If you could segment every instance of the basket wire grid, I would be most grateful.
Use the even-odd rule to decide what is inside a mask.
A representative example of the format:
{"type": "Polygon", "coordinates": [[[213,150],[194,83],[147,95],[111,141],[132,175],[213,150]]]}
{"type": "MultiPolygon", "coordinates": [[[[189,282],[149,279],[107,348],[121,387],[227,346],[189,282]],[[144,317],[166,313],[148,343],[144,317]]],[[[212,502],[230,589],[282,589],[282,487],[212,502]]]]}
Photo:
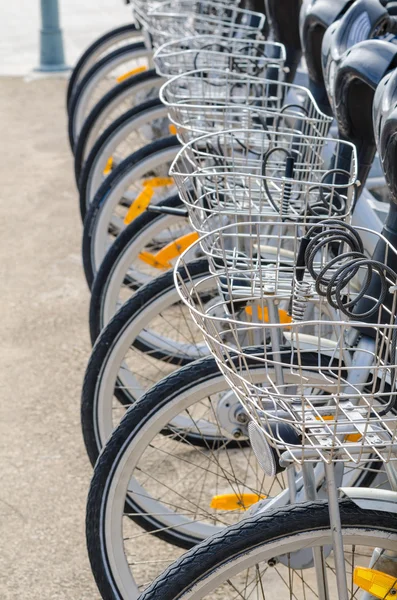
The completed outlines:
{"type": "Polygon", "coordinates": [[[311,223],[331,216],[346,218],[350,215],[357,188],[357,163],[355,147],[350,143],[328,138],[301,136],[299,132],[288,129],[286,131],[235,129],[202,136],[188,143],[181,149],[170,167],[170,173],[178,188],[180,196],[188,210],[192,226],[198,233],[206,233],[230,222],[239,222],[243,219],[271,219],[292,220],[311,223]]]}
{"type": "Polygon", "coordinates": [[[232,2],[227,4],[208,0],[166,0],[157,5],[147,8],[146,3],[134,2],[134,14],[136,19],[147,34],[150,47],[157,48],[167,42],[188,36],[203,35],[214,35],[218,37],[231,38],[235,37],[261,39],[266,17],[260,13],[239,8],[232,2]]]}
{"type": "Polygon", "coordinates": [[[166,82],[160,90],[160,99],[168,108],[170,121],[176,126],[177,133],[182,143],[186,143],[202,135],[235,128],[256,129],[260,131],[291,131],[302,137],[307,136],[321,138],[326,138],[333,119],[321,112],[310,92],[305,88],[273,79],[265,79],[240,73],[210,68],[189,72],[175,77],[166,82]]]}
{"type": "MultiPolygon", "coordinates": [[[[228,264],[228,253],[223,257],[224,265],[222,269],[219,250],[229,234],[235,237],[234,226],[229,226],[207,235],[196,243],[209,258],[211,274],[197,282],[189,277],[189,251],[181,256],[175,271],[176,286],[228,383],[248,413],[273,447],[281,454],[296,462],[338,461],[360,463],[373,459],[387,462],[395,459],[397,448],[396,344],[397,340],[396,309],[396,272],[380,268],[378,275],[383,274],[388,293],[381,303],[366,285],[370,269],[368,265],[357,268],[340,291],[346,308],[364,299],[373,306],[371,318],[364,320],[354,314],[349,318],[339,309],[330,309],[328,299],[317,292],[316,281],[307,274],[302,278],[299,256],[304,229],[300,224],[274,222],[264,230],[261,223],[245,223],[247,237],[254,231],[252,244],[257,250],[257,258],[249,270],[228,264]],[[204,296],[211,278],[218,285],[219,295],[209,303],[204,296]]],[[[385,265],[397,263],[397,252],[381,234],[371,232],[382,246],[385,265]]],[[[318,272],[333,260],[331,240],[327,247],[320,247],[314,263],[318,272]]],[[[342,241],[337,254],[341,257],[330,268],[334,274],[347,259],[341,252],[346,249],[342,241]]],[[[335,229],[335,224],[324,224],[322,232],[335,229]]],[[[372,282],[377,278],[372,270],[372,282]]]]}
{"type": "Polygon", "coordinates": [[[165,43],[156,50],[153,59],[157,73],[164,77],[173,77],[182,73],[205,68],[214,68],[222,70],[229,70],[255,76],[267,76],[268,70],[272,70],[272,79],[282,79],[284,75],[286,56],[285,46],[276,42],[264,41],[253,39],[241,39],[235,38],[227,39],[210,35],[196,35],[165,43]]]}

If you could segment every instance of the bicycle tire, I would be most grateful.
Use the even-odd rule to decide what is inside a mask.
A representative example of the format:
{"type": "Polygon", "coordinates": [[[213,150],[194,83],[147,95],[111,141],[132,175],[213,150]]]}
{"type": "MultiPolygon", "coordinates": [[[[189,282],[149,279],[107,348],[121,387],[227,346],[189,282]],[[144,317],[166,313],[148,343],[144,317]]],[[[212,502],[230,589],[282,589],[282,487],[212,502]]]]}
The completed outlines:
{"type": "Polygon", "coordinates": [[[121,133],[125,127],[129,125],[137,116],[141,116],[144,112],[163,106],[159,98],[155,98],[137,106],[123,114],[110,125],[101,135],[95,143],[89,154],[82,170],[78,186],[79,190],[79,200],[80,212],[83,222],[89,205],[89,196],[90,180],[92,175],[92,171],[100,157],[110,140],[121,133]]]}
{"type": "Polygon", "coordinates": [[[78,60],[72,72],[68,82],[67,91],[67,96],[66,100],[67,110],[69,110],[69,104],[73,95],[75,85],[98,57],[102,55],[100,50],[102,46],[106,51],[107,45],[113,41],[117,44],[124,38],[124,34],[127,38],[132,37],[142,37],[142,31],[136,27],[133,23],[131,23],[111,30],[102,35],[87,47],[78,60]]]}
{"type": "MultiPolygon", "coordinates": [[[[275,552],[275,545],[279,546],[280,553],[288,549],[288,538],[296,539],[300,536],[301,540],[308,545],[308,538],[322,532],[327,531],[326,538],[332,545],[332,535],[330,529],[329,512],[327,500],[321,502],[308,502],[262,514],[245,520],[198,545],[173,564],[139,596],[139,600],[183,600],[188,598],[196,600],[202,597],[198,591],[194,596],[191,592],[194,585],[196,592],[205,580],[209,581],[215,570],[226,569],[230,572],[232,563],[238,561],[244,556],[259,556],[262,547],[262,560],[266,560],[266,544],[271,552],[275,552]]],[[[390,536],[396,545],[397,535],[397,515],[379,511],[361,509],[349,500],[342,500],[339,504],[342,527],[342,532],[346,535],[350,532],[379,532],[379,537],[390,536]]],[[[110,598],[108,587],[103,598],[110,598]]]]}
{"type": "Polygon", "coordinates": [[[149,85],[155,83],[159,88],[164,80],[158,76],[155,70],[149,70],[133,76],[120,83],[109,91],[96,105],[89,114],[86,119],[75,148],[74,157],[74,167],[76,183],[78,183],[84,163],[88,155],[96,140],[101,135],[102,131],[99,131],[97,138],[91,141],[91,137],[101,118],[110,107],[119,105],[120,97],[129,96],[134,87],[145,86],[147,82],[149,85]]]}
{"type": "MultiPolygon", "coordinates": [[[[163,348],[150,345],[150,334],[145,339],[142,335],[144,324],[143,315],[157,305],[158,301],[167,302],[171,305],[178,299],[173,280],[173,272],[169,271],[145,285],[123,305],[101,333],[95,344],[86,369],[82,393],[82,403],[86,405],[97,406],[102,393],[102,385],[112,385],[109,376],[109,369],[113,374],[114,386],[108,402],[112,403],[113,394],[122,405],[128,406],[135,402],[139,397],[140,390],[135,390],[120,383],[120,368],[123,364],[124,354],[119,363],[118,348],[124,339],[129,347],[133,347],[139,352],[149,354],[150,360],[167,361],[167,367],[173,366],[177,368],[191,362],[196,358],[203,355],[198,350],[195,356],[190,357],[182,353],[172,355],[171,346],[163,348]],[[134,337],[130,334],[131,327],[134,332],[134,337]]],[[[203,259],[190,264],[194,278],[201,278],[208,273],[208,262],[203,259]]],[[[109,424],[107,432],[112,431],[109,424]]]]}
{"type": "MultiPolygon", "coordinates": [[[[89,324],[91,341],[93,345],[108,321],[104,322],[103,309],[110,281],[117,266],[124,254],[135,240],[139,239],[146,230],[151,228],[155,222],[164,222],[164,215],[146,210],[144,213],[132,221],[120,235],[116,239],[107,253],[95,277],[91,292],[91,296],[89,314],[89,324]]],[[[159,203],[158,206],[175,207],[179,207],[183,204],[178,194],[159,203]]],[[[136,291],[139,286],[135,287],[128,282],[130,287],[136,291]]]]}
{"type": "MultiPolygon", "coordinates": [[[[106,206],[106,204],[113,190],[117,189],[117,185],[122,185],[123,180],[129,181],[129,178],[132,177],[135,169],[139,171],[139,168],[152,160],[162,160],[162,155],[176,154],[180,146],[176,136],[160,139],[142,148],[128,157],[108,176],[99,189],[86,215],[84,226],[82,247],[83,263],[84,270],[89,287],[91,288],[97,271],[99,267],[96,263],[94,247],[96,240],[95,236],[98,235],[97,228],[97,224],[106,206]]],[[[105,252],[99,262],[103,260],[105,252]]]]}
{"type": "MultiPolygon", "coordinates": [[[[88,87],[98,74],[111,72],[113,66],[120,66],[120,59],[133,60],[134,56],[141,58],[148,52],[143,42],[136,42],[138,43],[129,44],[110,52],[96,62],[88,71],[77,85],[70,104],[68,116],[68,132],[69,140],[72,150],[75,147],[81,128],[77,128],[76,120],[79,108],[88,87]]],[[[117,87],[118,83],[115,77],[113,87],[117,87]]],[[[87,111],[87,117],[90,111],[87,111]]]]}

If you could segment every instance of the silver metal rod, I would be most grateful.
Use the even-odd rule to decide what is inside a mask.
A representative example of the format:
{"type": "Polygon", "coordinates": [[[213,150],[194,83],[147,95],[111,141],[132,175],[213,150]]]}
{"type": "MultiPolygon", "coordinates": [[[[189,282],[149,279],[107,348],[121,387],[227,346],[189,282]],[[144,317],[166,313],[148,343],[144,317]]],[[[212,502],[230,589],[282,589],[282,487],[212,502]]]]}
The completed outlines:
{"type": "MultiPolygon", "coordinates": [[[[325,560],[321,548],[312,548],[316,577],[319,600],[329,600],[329,594],[327,581],[325,560]]],[[[315,501],[317,496],[316,487],[316,483],[314,471],[314,465],[311,463],[303,463],[302,467],[302,471],[304,483],[306,500],[315,501]]]]}
{"type": "Polygon", "coordinates": [[[296,466],[292,465],[287,469],[287,473],[288,485],[289,489],[290,503],[293,504],[296,502],[296,476],[295,467],[296,466]]]}
{"type": "Polygon", "coordinates": [[[336,485],[333,462],[324,464],[327,486],[330,521],[332,535],[336,577],[338,592],[338,600],[348,600],[349,596],[348,594],[347,579],[343,544],[343,540],[339,506],[338,490],[336,485]]]}
{"type": "Polygon", "coordinates": [[[302,471],[304,483],[306,500],[310,501],[314,501],[317,499],[316,486],[313,463],[303,463],[302,467],[302,471]]]}

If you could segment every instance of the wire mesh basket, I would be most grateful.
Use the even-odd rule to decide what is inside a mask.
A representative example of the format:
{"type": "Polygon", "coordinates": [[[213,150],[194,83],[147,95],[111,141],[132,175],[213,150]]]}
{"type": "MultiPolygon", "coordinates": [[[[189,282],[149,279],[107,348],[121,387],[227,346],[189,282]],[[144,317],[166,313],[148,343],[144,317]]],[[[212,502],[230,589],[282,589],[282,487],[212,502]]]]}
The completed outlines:
{"type": "Polygon", "coordinates": [[[288,84],[275,78],[266,79],[235,72],[209,68],[189,72],[175,77],[166,82],[160,90],[160,99],[168,108],[169,118],[175,127],[178,135],[184,144],[204,134],[236,128],[256,129],[271,131],[294,131],[301,136],[325,138],[333,119],[321,112],[310,92],[304,87],[288,84]]]}
{"type": "Polygon", "coordinates": [[[170,174],[174,179],[181,197],[187,208],[192,225],[199,233],[206,233],[230,222],[241,222],[242,218],[277,218],[309,223],[333,216],[345,219],[350,215],[358,184],[356,151],[354,145],[339,140],[317,137],[302,136],[300,130],[282,129],[253,130],[237,129],[202,136],[186,144],[179,152],[170,168],[170,174]]]}
{"type": "Polygon", "coordinates": [[[157,73],[164,77],[172,77],[185,72],[207,68],[214,68],[222,70],[229,70],[255,76],[268,77],[270,68],[273,79],[282,79],[284,74],[286,55],[285,47],[280,43],[250,39],[243,39],[235,38],[227,39],[210,35],[198,35],[183,38],[163,44],[156,51],[153,58],[157,73]]]}
{"type": "MultiPolygon", "coordinates": [[[[149,13],[157,8],[159,8],[168,0],[130,0],[129,3],[132,9],[133,17],[139,27],[149,27],[149,13]]],[[[237,6],[240,4],[240,0],[217,0],[217,2],[237,6]]]]}
{"type": "MultiPolygon", "coordinates": [[[[353,310],[351,319],[339,308],[333,310],[324,294],[318,294],[315,278],[310,282],[310,273],[303,274],[299,262],[300,247],[308,233],[301,225],[272,222],[272,234],[259,228],[257,223],[247,223],[244,227],[256,230],[256,244],[261,258],[251,270],[227,267],[222,270],[218,255],[215,261],[210,255],[210,274],[199,282],[189,278],[188,252],[180,258],[175,271],[175,281],[182,300],[187,306],[228,383],[269,445],[283,458],[301,464],[305,461],[348,462],[359,463],[377,460],[387,462],[394,459],[397,449],[396,345],[397,341],[396,308],[397,275],[388,265],[397,263],[397,252],[381,235],[371,232],[378,240],[378,249],[383,248],[384,264],[377,271],[367,258],[355,259],[356,267],[347,277],[347,257],[337,251],[339,263],[330,266],[342,279],[341,289],[345,310],[353,310]],[[210,285],[218,285],[219,295],[208,302],[202,291],[210,285]],[[364,321],[361,307],[363,302],[371,305],[372,315],[364,321]],[[340,265],[345,265],[344,275],[340,271],[340,265]],[[377,290],[383,298],[380,304],[377,290]],[[386,295],[381,291],[385,285],[386,295]]],[[[224,238],[229,227],[207,235],[197,243],[207,254],[212,240],[224,238]]],[[[323,247],[316,250],[322,255],[313,262],[322,268],[331,262],[335,251],[329,238],[328,256],[323,247]]],[[[335,229],[335,223],[322,223],[322,232],[335,229]]],[[[321,231],[316,224],[312,239],[321,231]]],[[[343,224],[338,227],[343,233],[343,224]]]]}
{"type": "Polygon", "coordinates": [[[167,0],[143,13],[139,9],[135,11],[137,18],[142,24],[150,38],[151,47],[156,48],[167,42],[184,37],[198,35],[214,35],[218,37],[231,38],[235,37],[261,39],[265,21],[264,14],[239,8],[233,3],[226,3],[207,0],[167,0]]]}

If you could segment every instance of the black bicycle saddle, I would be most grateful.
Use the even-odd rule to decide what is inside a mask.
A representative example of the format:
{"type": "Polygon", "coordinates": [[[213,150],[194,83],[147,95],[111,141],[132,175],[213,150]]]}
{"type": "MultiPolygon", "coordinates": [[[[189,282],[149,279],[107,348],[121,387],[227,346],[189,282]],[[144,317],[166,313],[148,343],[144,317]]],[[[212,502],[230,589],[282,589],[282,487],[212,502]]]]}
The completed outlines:
{"type": "Polygon", "coordinates": [[[302,6],[300,16],[300,38],[303,52],[307,66],[309,78],[309,88],[321,110],[327,114],[331,114],[331,110],[325,87],[321,59],[322,42],[327,28],[340,18],[352,4],[353,0],[304,0],[302,6]]]}

